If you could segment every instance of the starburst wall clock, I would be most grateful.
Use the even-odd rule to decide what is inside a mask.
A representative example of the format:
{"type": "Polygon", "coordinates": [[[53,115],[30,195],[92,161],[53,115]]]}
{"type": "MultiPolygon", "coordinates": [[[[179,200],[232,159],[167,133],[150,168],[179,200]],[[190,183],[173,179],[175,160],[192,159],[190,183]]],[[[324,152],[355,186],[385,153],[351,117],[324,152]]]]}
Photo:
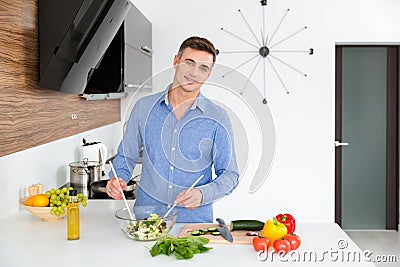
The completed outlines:
{"type": "Polygon", "coordinates": [[[240,9],[238,11],[240,15],[254,39],[248,40],[223,27],[220,29],[238,40],[252,47],[252,50],[232,51],[223,51],[219,50],[219,54],[248,54],[249,58],[221,76],[223,78],[242,67],[248,64],[256,62],[255,63],[249,75],[246,83],[244,84],[240,94],[243,94],[256,69],[261,65],[263,69],[263,103],[267,105],[267,77],[266,64],[269,64],[270,66],[286,93],[289,94],[289,90],[280,72],[279,67],[282,65],[292,70],[296,73],[305,77],[308,75],[280,57],[279,54],[286,53],[302,53],[310,55],[314,55],[314,48],[289,50],[279,49],[279,45],[289,40],[293,37],[307,29],[307,25],[302,27],[296,31],[288,34],[283,38],[276,40],[276,35],[279,31],[288,14],[291,9],[286,9],[277,26],[270,33],[266,27],[266,14],[267,0],[260,0],[263,11],[261,32],[258,36],[256,33],[251,27],[248,21],[240,9]],[[262,60],[262,65],[259,64],[262,60]]]}

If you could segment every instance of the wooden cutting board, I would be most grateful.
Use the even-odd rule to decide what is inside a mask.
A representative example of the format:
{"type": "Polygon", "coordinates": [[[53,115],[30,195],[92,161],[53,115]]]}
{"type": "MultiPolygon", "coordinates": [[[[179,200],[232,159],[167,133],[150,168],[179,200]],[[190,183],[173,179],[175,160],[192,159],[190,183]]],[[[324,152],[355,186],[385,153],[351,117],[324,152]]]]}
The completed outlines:
{"type": "MultiPolygon", "coordinates": [[[[186,224],[183,228],[179,235],[179,237],[183,237],[190,236],[192,231],[198,230],[201,229],[206,230],[211,227],[218,227],[218,224],[186,224]]],[[[233,237],[233,244],[252,244],[252,239],[253,241],[254,236],[246,236],[246,234],[250,231],[246,231],[238,230],[236,231],[231,231],[231,233],[233,237]]],[[[231,244],[221,236],[215,236],[207,233],[207,234],[201,236],[207,238],[210,240],[209,244],[231,244]]],[[[229,224],[228,227],[229,229],[229,224]]]]}

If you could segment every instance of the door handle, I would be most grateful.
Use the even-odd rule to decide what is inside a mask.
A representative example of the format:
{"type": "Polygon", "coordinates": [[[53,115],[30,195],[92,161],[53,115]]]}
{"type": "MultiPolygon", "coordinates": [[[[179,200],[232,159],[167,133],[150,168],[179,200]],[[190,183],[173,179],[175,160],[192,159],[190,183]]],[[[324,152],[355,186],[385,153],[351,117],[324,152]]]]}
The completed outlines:
{"type": "Polygon", "coordinates": [[[152,54],[152,52],[153,52],[151,48],[145,45],[140,47],[140,48],[142,48],[140,49],[146,52],[147,53],[152,54]]]}
{"type": "Polygon", "coordinates": [[[348,142],[341,142],[336,140],[334,143],[335,147],[346,146],[350,145],[349,144],[348,142]]]}

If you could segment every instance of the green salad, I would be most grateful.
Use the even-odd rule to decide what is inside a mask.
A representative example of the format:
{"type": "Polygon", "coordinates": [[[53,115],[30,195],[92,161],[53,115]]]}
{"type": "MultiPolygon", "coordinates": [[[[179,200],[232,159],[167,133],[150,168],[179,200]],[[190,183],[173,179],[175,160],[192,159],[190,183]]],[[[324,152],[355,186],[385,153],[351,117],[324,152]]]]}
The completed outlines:
{"type": "Polygon", "coordinates": [[[128,224],[127,229],[127,235],[131,238],[139,240],[155,240],[164,233],[168,233],[167,223],[160,218],[157,214],[150,214],[150,217],[144,220],[132,221],[128,224]]]}

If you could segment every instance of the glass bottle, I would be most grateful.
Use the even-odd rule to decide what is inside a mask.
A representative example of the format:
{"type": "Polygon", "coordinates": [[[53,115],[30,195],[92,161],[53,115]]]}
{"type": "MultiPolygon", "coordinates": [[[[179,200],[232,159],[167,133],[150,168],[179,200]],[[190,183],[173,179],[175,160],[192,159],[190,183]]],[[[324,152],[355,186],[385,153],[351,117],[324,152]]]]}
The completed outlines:
{"type": "Polygon", "coordinates": [[[67,207],[67,236],[68,240],[78,240],[80,237],[80,227],[79,204],[77,198],[77,190],[70,190],[69,192],[69,196],[70,198],[69,203],[67,207]]]}

